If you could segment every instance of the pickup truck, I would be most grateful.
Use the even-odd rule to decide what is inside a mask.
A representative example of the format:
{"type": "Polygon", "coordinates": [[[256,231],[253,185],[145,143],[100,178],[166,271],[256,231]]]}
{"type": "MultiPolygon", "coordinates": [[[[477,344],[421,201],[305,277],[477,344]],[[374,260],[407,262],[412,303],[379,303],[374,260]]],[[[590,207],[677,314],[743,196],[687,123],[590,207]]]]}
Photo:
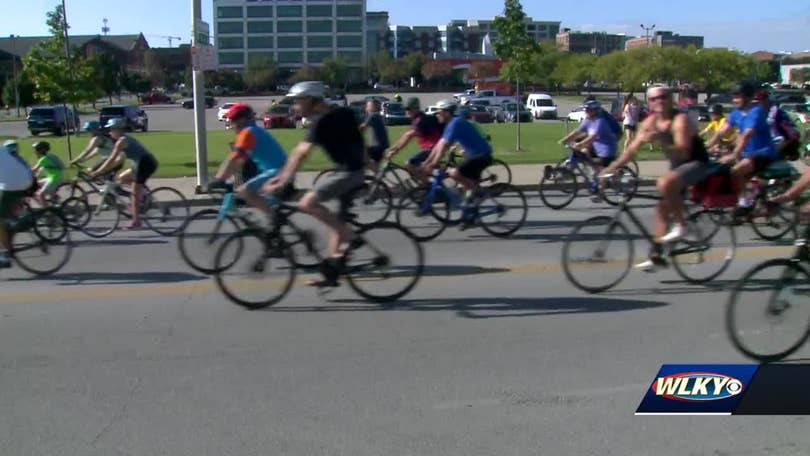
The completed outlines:
{"type": "Polygon", "coordinates": [[[501,105],[508,102],[513,102],[515,101],[513,96],[498,95],[496,91],[492,90],[481,90],[472,95],[463,95],[459,97],[460,104],[465,105],[474,100],[484,100],[489,101],[489,106],[501,105]]]}

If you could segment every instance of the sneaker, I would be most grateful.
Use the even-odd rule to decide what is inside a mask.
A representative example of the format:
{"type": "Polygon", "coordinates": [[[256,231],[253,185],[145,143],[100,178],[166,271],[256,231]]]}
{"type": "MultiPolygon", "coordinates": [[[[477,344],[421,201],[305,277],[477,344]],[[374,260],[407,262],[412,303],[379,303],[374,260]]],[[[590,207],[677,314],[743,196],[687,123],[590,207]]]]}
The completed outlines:
{"type": "Polygon", "coordinates": [[[10,268],[11,266],[11,260],[8,254],[8,252],[0,252],[0,269],[10,268]]]}
{"type": "Polygon", "coordinates": [[[601,203],[603,200],[604,199],[600,196],[596,195],[591,197],[591,202],[596,203],[601,203]]]}
{"type": "Polygon", "coordinates": [[[328,287],[338,287],[338,278],[340,274],[340,268],[339,261],[335,259],[325,259],[320,266],[320,271],[323,276],[323,279],[312,280],[307,283],[308,286],[321,288],[328,287]]]}
{"type": "Polygon", "coordinates": [[[644,261],[636,264],[635,268],[645,272],[652,273],[659,269],[665,268],[667,265],[663,258],[659,257],[652,256],[644,261]]]}
{"type": "Polygon", "coordinates": [[[684,234],[684,227],[679,224],[675,224],[672,228],[668,233],[661,237],[660,241],[663,243],[667,243],[675,241],[681,238],[684,234]]]}

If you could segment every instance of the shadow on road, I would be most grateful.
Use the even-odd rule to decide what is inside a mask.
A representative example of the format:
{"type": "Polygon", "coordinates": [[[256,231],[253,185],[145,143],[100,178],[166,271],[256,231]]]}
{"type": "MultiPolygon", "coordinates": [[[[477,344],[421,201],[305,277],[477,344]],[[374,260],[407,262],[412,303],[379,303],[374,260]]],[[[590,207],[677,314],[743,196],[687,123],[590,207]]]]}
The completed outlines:
{"type": "Polygon", "coordinates": [[[737,283],[737,280],[716,280],[699,285],[694,285],[682,280],[664,280],[660,281],[661,286],[637,288],[622,290],[611,290],[604,293],[605,295],[616,296],[639,296],[662,295],[680,295],[710,293],[726,292],[737,283]]]}
{"type": "Polygon", "coordinates": [[[494,297],[490,298],[417,299],[410,300],[406,299],[393,303],[381,305],[358,305],[356,300],[332,300],[329,304],[321,306],[304,306],[270,307],[265,311],[286,312],[331,312],[374,311],[451,311],[464,318],[477,319],[542,316],[565,314],[619,312],[667,306],[667,303],[643,300],[621,299],[614,299],[602,297],[557,297],[535,298],[502,298],[494,297]],[[330,305],[344,303],[351,305],[330,305]]]}
{"type": "Polygon", "coordinates": [[[74,241],[74,246],[124,246],[143,245],[166,244],[170,242],[166,240],[132,239],[94,239],[85,239],[74,241]]]}
{"type": "MultiPolygon", "coordinates": [[[[94,285],[150,284],[159,283],[176,283],[207,280],[208,276],[179,272],[124,272],[120,273],[104,272],[84,272],[80,273],[75,273],[55,274],[48,276],[48,279],[57,281],[56,285],[63,286],[72,286],[89,284],[94,285]]],[[[32,281],[39,280],[35,277],[21,278],[9,279],[9,281],[32,281]]]]}

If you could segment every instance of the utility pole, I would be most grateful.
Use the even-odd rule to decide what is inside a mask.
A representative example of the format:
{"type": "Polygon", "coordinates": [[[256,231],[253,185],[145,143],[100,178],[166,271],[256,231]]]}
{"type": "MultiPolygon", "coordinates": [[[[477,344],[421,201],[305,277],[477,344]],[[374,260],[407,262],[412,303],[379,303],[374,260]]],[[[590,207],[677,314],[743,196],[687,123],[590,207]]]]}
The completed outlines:
{"type": "MultiPolygon", "coordinates": [[[[198,67],[192,70],[193,93],[195,134],[196,160],[197,183],[198,191],[200,193],[208,181],[207,154],[207,144],[205,114],[204,75],[202,68],[198,67]]],[[[201,43],[200,40],[198,26],[202,19],[201,8],[201,0],[191,0],[192,22],[192,47],[209,43],[201,43]]]]}
{"type": "Polygon", "coordinates": [[[14,88],[15,98],[15,105],[17,117],[21,116],[20,115],[20,107],[19,96],[18,83],[16,71],[17,62],[16,49],[16,37],[13,33],[10,36],[12,44],[12,68],[14,88]]]}
{"type": "Polygon", "coordinates": [[[640,24],[641,28],[645,30],[647,43],[648,47],[651,45],[650,38],[650,32],[655,29],[655,24],[654,24],[650,27],[645,27],[644,24],[640,24]]]}
{"type": "MultiPolygon", "coordinates": [[[[74,91],[73,95],[75,96],[75,91],[77,84],[70,54],[69,35],[65,0],[62,0],[63,12],[63,23],[65,43],[65,54],[68,65],[72,88],[74,91]]],[[[76,125],[75,117],[77,114],[77,108],[75,104],[73,104],[73,113],[74,117],[69,120],[74,123],[74,134],[78,134],[79,129],[79,125],[76,125]]],[[[68,158],[72,160],[72,154],[70,136],[69,132],[66,131],[66,136],[67,149],[68,153],[68,158]]],[[[66,100],[63,100],[63,106],[67,114],[67,107],[66,100]]],[[[66,117],[65,122],[66,129],[67,131],[68,121],[66,117]]]]}

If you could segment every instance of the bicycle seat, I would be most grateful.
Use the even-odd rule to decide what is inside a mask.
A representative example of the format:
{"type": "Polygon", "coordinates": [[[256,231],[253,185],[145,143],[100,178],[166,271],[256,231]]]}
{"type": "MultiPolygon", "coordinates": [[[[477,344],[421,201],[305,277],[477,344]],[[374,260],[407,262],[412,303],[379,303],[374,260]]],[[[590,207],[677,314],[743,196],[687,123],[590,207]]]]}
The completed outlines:
{"type": "Polygon", "coordinates": [[[764,170],[757,174],[757,177],[764,179],[774,179],[791,177],[800,174],[788,161],[780,160],[772,163],[764,170]]]}

